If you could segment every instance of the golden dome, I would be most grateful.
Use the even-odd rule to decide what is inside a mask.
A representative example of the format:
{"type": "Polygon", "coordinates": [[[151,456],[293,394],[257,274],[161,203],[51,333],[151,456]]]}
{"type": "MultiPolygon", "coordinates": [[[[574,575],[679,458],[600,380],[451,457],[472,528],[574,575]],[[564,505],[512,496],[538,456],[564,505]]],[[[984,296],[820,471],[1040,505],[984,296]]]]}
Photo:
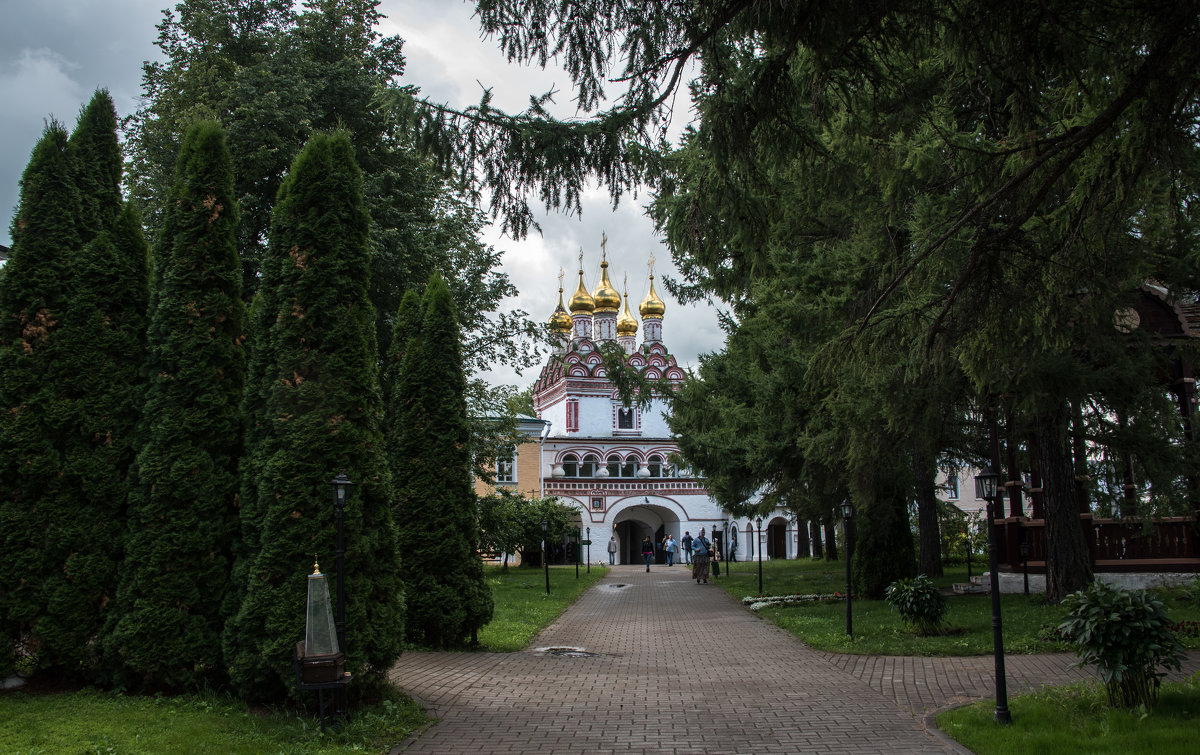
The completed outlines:
{"type": "Polygon", "coordinates": [[[596,304],[593,298],[588,292],[583,281],[583,270],[579,270],[579,283],[576,291],[569,301],[569,309],[572,314],[591,313],[595,310],[596,304]]]}
{"type": "Polygon", "coordinates": [[[629,299],[627,290],[626,289],[624,300],[624,306],[623,311],[619,317],[617,322],[616,329],[618,336],[630,336],[635,335],[638,329],[638,322],[631,314],[628,303],[629,299]]]}
{"type": "Polygon", "coordinates": [[[652,317],[661,318],[665,311],[665,305],[655,292],[653,276],[651,273],[650,278],[650,288],[648,293],[639,306],[639,312],[643,318],[652,317]]]}
{"type": "Polygon", "coordinates": [[[560,285],[559,291],[559,298],[557,306],[548,321],[552,331],[557,332],[570,332],[572,328],[573,324],[571,316],[564,307],[562,298],[563,290],[560,285]]]}
{"type": "Polygon", "coordinates": [[[621,302],[620,294],[610,284],[608,274],[608,264],[605,258],[601,261],[601,281],[592,295],[595,303],[595,311],[600,312],[616,312],[620,306],[621,302]]]}

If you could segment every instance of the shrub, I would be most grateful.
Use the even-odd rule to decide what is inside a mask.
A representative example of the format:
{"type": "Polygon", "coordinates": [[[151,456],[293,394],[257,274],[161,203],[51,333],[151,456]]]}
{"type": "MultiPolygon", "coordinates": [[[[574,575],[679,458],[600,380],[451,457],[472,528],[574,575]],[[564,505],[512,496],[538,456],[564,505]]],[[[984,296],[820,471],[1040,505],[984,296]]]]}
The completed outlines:
{"type": "Polygon", "coordinates": [[[1180,670],[1183,653],[1182,646],[1172,631],[1163,603],[1145,591],[1129,591],[1095,583],[1085,591],[1076,592],[1065,599],[1063,604],[1071,611],[1059,627],[1065,639],[1072,643],[1080,660],[1075,666],[1095,665],[1097,673],[1105,685],[1109,703],[1113,707],[1131,708],[1154,705],[1164,672],[1157,669],[1162,666],[1180,670]]]}
{"type": "Polygon", "coordinates": [[[944,617],[947,611],[947,603],[936,586],[923,573],[909,579],[900,579],[887,586],[885,593],[888,604],[900,613],[901,617],[921,635],[935,635],[941,632],[944,617]]]}

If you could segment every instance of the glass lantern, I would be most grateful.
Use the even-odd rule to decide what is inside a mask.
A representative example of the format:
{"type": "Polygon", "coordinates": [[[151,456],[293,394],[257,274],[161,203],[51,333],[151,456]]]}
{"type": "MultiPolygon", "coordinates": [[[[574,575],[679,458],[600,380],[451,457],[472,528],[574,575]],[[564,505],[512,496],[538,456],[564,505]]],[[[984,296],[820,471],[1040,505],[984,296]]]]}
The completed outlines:
{"type": "Polygon", "coordinates": [[[305,651],[306,656],[334,655],[340,652],[327,581],[325,575],[321,574],[314,563],[314,573],[308,576],[308,586],[305,651]]]}

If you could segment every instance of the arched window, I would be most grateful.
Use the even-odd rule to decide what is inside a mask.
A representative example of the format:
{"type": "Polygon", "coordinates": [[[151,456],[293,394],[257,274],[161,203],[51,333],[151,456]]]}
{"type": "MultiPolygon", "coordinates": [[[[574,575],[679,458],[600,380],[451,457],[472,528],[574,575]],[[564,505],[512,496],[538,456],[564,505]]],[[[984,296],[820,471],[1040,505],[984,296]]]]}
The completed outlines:
{"type": "Polygon", "coordinates": [[[599,462],[598,456],[593,455],[587,455],[580,467],[579,477],[593,477],[599,462]]]}
{"type": "Polygon", "coordinates": [[[621,474],[621,461],[620,457],[614,454],[607,457],[607,466],[610,477],[619,477],[621,474]]]}
{"type": "Polygon", "coordinates": [[[632,455],[627,457],[621,468],[621,477],[633,478],[636,477],[637,467],[637,461],[632,455]]]}
{"type": "Polygon", "coordinates": [[[650,455],[648,462],[650,477],[654,478],[663,477],[663,469],[662,458],[658,455],[650,455]]]}
{"type": "Polygon", "coordinates": [[[562,464],[564,471],[564,477],[577,477],[579,474],[579,470],[578,457],[573,454],[568,454],[563,457],[562,464]]]}

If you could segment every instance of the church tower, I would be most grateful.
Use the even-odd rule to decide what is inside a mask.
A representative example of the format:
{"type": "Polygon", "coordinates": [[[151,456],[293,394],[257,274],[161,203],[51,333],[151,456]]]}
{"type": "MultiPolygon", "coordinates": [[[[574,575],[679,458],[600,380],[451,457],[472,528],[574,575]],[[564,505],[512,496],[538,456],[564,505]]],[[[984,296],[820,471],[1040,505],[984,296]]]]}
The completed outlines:
{"type": "Polygon", "coordinates": [[[617,315],[621,302],[621,296],[610,283],[608,273],[608,264],[606,256],[607,235],[602,233],[602,243],[601,280],[592,295],[595,304],[594,325],[594,336],[597,341],[615,341],[617,337],[617,315]]]}
{"type": "Polygon", "coordinates": [[[655,259],[652,254],[649,261],[649,291],[639,306],[639,312],[642,317],[644,344],[662,343],[662,322],[665,311],[665,304],[656,293],[654,286],[654,276],[653,267],[655,259]]]}

